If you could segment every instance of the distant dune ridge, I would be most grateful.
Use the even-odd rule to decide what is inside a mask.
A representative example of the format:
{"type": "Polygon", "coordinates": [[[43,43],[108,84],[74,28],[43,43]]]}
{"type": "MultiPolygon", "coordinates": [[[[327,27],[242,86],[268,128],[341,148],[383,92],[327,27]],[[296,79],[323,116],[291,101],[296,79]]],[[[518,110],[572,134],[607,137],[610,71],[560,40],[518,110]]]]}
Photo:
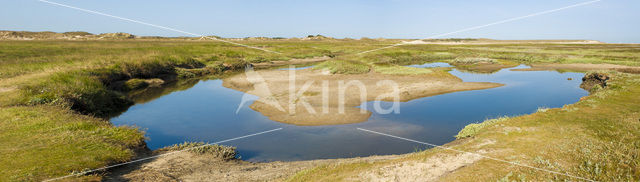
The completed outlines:
{"type": "MultiPolygon", "coordinates": [[[[99,40],[104,39],[108,40],[143,39],[169,39],[206,40],[199,37],[172,37],[150,36],[137,36],[132,34],[120,32],[116,33],[108,33],[94,34],[80,31],[59,33],[48,31],[39,32],[21,31],[12,31],[0,30],[0,40],[99,40]]],[[[516,44],[525,43],[548,44],[601,44],[602,42],[595,40],[499,40],[479,38],[480,39],[470,38],[457,38],[435,39],[399,39],[371,38],[363,37],[358,40],[369,41],[400,40],[405,44],[445,44],[449,45],[464,44],[516,44]]],[[[310,41],[333,40],[355,40],[351,38],[338,39],[321,35],[310,35],[300,38],[295,37],[291,38],[277,37],[257,37],[235,38],[224,38],[217,36],[208,36],[215,38],[236,41],[241,41],[246,40],[250,41],[263,40],[293,40],[310,41]]]]}
{"type": "Polygon", "coordinates": [[[77,31],[79,32],[69,32],[59,33],[47,31],[43,32],[14,31],[0,31],[0,39],[3,40],[86,40],[109,39],[131,39],[136,38],[136,36],[128,33],[113,33],[91,34],[92,33],[77,31]]]}

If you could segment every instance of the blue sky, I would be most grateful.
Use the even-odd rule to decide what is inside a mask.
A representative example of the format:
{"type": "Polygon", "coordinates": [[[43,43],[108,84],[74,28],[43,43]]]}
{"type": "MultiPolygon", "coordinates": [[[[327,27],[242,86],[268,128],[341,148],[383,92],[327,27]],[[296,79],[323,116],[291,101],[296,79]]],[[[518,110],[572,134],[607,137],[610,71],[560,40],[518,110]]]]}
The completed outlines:
{"type": "MultiPolygon", "coordinates": [[[[287,1],[275,0],[264,1],[252,0],[235,0],[223,1],[201,0],[184,1],[164,0],[147,1],[115,0],[49,0],[56,2],[200,34],[234,37],[264,36],[271,37],[300,37],[312,34],[319,34],[341,38],[379,37],[390,38],[422,38],[506,19],[580,3],[587,0],[452,0],[444,1],[362,0],[287,1]]],[[[481,29],[447,36],[462,38],[523,39],[591,39],[614,43],[640,43],[640,0],[604,0],[595,3],[481,29]]],[[[33,0],[0,0],[0,30],[53,31],[57,32],[74,31],[85,31],[93,33],[118,32],[126,32],[139,35],[184,36],[183,34],[57,6],[33,0]]]]}

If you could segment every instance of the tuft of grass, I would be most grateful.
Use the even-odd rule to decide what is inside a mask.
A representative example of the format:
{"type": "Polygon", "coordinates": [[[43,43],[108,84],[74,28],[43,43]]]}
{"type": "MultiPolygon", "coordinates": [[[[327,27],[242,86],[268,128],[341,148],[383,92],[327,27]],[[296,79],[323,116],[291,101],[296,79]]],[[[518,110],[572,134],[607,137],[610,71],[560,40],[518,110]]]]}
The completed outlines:
{"type": "Polygon", "coordinates": [[[236,159],[237,153],[236,148],[227,146],[206,144],[203,142],[183,142],[185,143],[176,144],[158,150],[161,151],[174,151],[187,150],[190,152],[201,155],[208,155],[225,160],[229,160],[236,159]]]}
{"type": "Polygon", "coordinates": [[[326,61],[315,66],[314,69],[327,69],[333,74],[357,74],[366,73],[370,71],[370,67],[366,64],[361,62],[355,61],[336,60],[332,60],[330,61],[326,61]]]}
{"type": "Polygon", "coordinates": [[[127,80],[124,84],[126,90],[136,90],[145,88],[149,86],[149,85],[145,80],[141,79],[129,79],[131,80],[127,80]]]}
{"type": "Polygon", "coordinates": [[[471,137],[475,136],[486,127],[496,124],[496,123],[505,121],[509,119],[509,117],[504,116],[498,118],[486,120],[480,123],[473,123],[466,126],[454,137],[457,139],[459,139],[471,137]]]}

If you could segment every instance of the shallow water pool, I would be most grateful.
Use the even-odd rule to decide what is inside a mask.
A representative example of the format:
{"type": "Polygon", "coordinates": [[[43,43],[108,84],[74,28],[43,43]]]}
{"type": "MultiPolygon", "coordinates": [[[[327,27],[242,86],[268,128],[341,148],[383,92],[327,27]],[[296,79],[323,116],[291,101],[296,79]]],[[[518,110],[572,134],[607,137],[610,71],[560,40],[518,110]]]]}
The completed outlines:
{"type": "Polygon", "coordinates": [[[224,143],[226,145],[237,147],[242,159],[252,161],[284,161],[352,157],[392,154],[401,154],[423,149],[427,146],[357,130],[356,128],[363,128],[439,145],[452,141],[459,130],[468,124],[502,116],[511,116],[534,113],[540,107],[554,108],[575,102],[589,93],[579,88],[583,73],[561,73],[553,71],[510,71],[524,66],[514,68],[504,69],[492,74],[479,74],[463,72],[454,69],[450,72],[467,82],[493,82],[505,84],[505,86],[492,89],[458,92],[417,99],[400,103],[400,114],[373,114],[368,121],[356,124],[325,126],[295,126],[272,121],[245,105],[235,112],[242,96],[242,92],[222,87],[222,80],[204,80],[185,90],[172,92],[156,99],[136,104],[120,115],[112,118],[111,122],[117,125],[135,125],[146,131],[148,148],[155,149],[186,141],[195,141],[214,142],[277,128],[284,129],[265,134],[224,143]]]}

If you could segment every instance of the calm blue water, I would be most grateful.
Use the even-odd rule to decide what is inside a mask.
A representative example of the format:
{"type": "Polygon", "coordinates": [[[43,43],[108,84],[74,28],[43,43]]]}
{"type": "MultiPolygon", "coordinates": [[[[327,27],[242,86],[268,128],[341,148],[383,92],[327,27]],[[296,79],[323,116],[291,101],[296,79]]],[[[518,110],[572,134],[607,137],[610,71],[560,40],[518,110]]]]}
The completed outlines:
{"type": "Polygon", "coordinates": [[[213,80],[201,81],[190,89],[174,92],[151,101],[134,105],[121,115],[110,119],[115,125],[135,125],[145,130],[148,138],[147,144],[152,150],[184,141],[197,141],[214,142],[281,127],[279,131],[225,143],[223,144],[237,147],[242,159],[253,161],[284,161],[363,156],[406,153],[425,148],[425,146],[384,136],[377,135],[357,130],[358,127],[391,134],[440,145],[454,140],[453,136],[467,124],[501,116],[512,116],[532,113],[539,107],[553,108],[576,102],[589,93],[579,88],[583,73],[560,73],[552,71],[532,71],[526,72],[504,69],[492,74],[481,74],[465,73],[454,70],[450,72],[468,82],[493,82],[506,84],[506,86],[491,89],[459,92],[423,98],[401,103],[400,114],[389,114],[383,115],[374,113],[368,121],[356,124],[329,126],[296,126],[274,122],[245,106],[240,109],[239,114],[234,113],[244,93],[223,87],[221,80],[213,80]]]}

